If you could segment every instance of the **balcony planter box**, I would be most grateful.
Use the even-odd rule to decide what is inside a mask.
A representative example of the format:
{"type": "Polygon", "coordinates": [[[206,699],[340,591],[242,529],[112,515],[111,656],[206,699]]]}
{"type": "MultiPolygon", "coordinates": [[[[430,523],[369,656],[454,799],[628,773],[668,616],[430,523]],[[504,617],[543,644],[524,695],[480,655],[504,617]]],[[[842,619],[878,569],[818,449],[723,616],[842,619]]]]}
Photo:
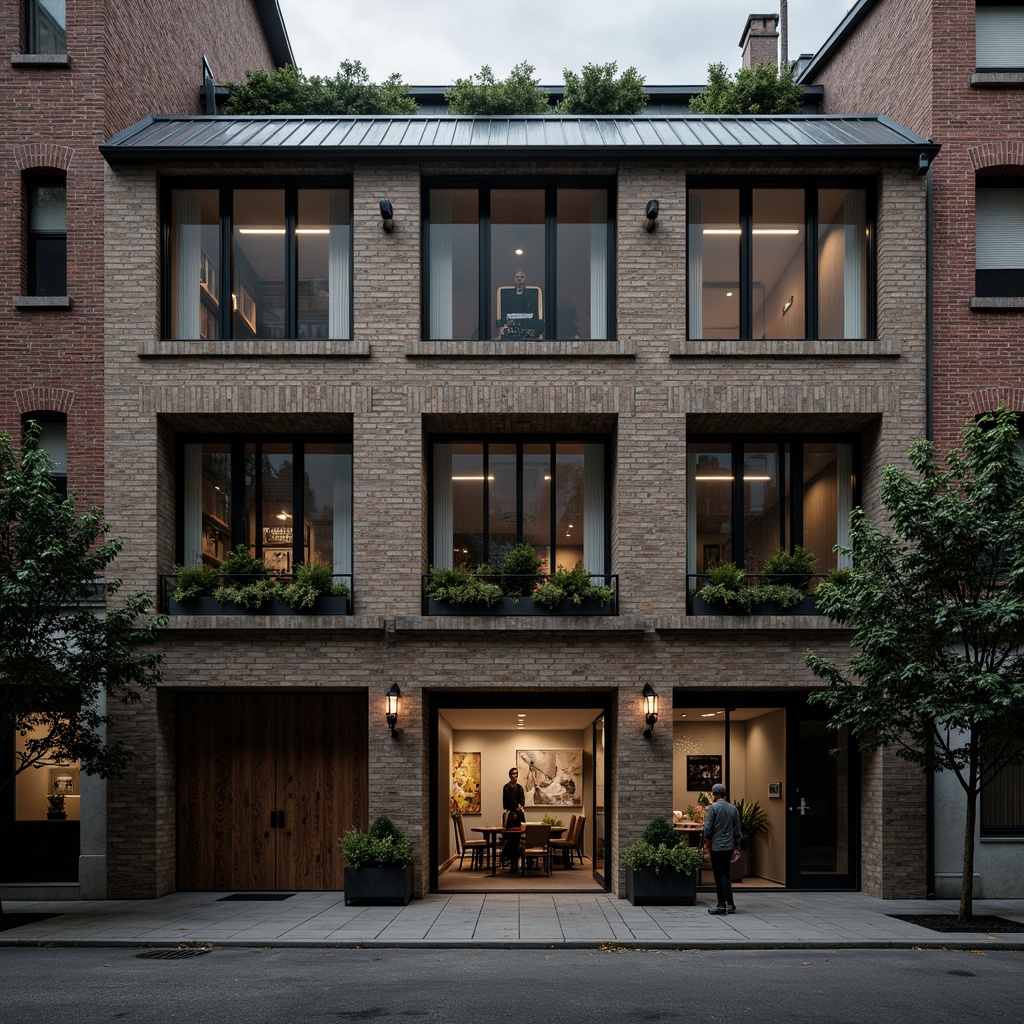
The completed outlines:
{"type": "Polygon", "coordinates": [[[655,905],[678,906],[691,906],[696,905],[698,881],[698,873],[684,874],[677,871],[663,869],[658,872],[648,869],[635,869],[626,865],[626,895],[630,903],[635,906],[655,905]]]}
{"type": "Polygon", "coordinates": [[[173,615],[211,615],[226,614],[223,605],[211,596],[201,596],[180,601],[172,597],[168,599],[168,614],[173,615]]]}
{"type": "Polygon", "coordinates": [[[695,594],[692,599],[692,607],[694,615],[701,615],[703,616],[714,615],[718,616],[725,615],[733,616],[749,614],[744,610],[739,608],[723,606],[709,603],[695,594]]]}
{"type": "Polygon", "coordinates": [[[410,864],[404,867],[365,867],[359,868],[345,867],[344,872],[344,893],[346,906],[357,904],[372,905],[408,905],[413,895],[413,866],[410,864]]]}
{"type": "Polygon", "coordinates": [[[504,597],[496,604],[489,607],[482,604],[455,604],[440,602],[428,596],[427,601],[427,614],[442,616],[493,616],[497,617],[570,615],[575,616],[612,615],[613,602],[585,601],[577,605],[570,600],[563,601],[554,611],[543,608],[528,597],[516,599],[504,597]]]}
{"type": "Polygon", "coordinates": [[[350,612],[349,595],[320,594],[317,598],[313,608],[308,614],[319,615],[348,615],[350,612]]]}
{"type": "Polygon", "coordinates": [[[750,614],[765,615],[777,615],[788,616],[811,615],[817,614],[816,602],[814,597],[809,595],[802,600],[798,605],[788,608],[782,609],[772,602],[755,605],[750,614]]]}

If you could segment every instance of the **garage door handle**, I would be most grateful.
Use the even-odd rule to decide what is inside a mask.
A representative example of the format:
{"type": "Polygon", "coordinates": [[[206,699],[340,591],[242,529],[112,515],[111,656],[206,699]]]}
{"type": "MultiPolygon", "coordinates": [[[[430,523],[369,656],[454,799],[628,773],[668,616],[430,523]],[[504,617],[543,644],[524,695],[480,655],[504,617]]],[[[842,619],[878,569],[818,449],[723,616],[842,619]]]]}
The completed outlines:
{"type": "Polygon", "coordinates": [[[284,811],[272,810],[270,813],[270,829],[277,829],[284,828],[284,811]]]}

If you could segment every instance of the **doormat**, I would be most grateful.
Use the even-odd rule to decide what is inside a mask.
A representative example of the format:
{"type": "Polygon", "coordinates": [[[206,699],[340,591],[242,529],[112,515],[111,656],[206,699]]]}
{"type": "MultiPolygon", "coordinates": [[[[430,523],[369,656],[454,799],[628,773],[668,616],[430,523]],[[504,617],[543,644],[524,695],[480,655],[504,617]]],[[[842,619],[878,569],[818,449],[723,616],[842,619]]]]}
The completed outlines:
{"type": "Polygon", "coordinates": [[[983,916],[977,915],[962,923],[955,914],[944,915],[926,914],[889,914],[888,916],[939,932],[958,933],[1024,933],[1024,923],[994,916],[983,916]]]}
{"type": "Polygon", "coordinates": [[[4,912],[0,917],[0,932],[9,930],[24,925],[47,920],[59,916],[58,914],[38,913],[30,913],[4,912]]]}
{"type": "Polygon", "coordinates": [[[234,893],[220,898],[216,901],[251,901],[255,902],[274,901],[282,901],[296,895],[295,893],[257,892],[251,892],[249,893],[234,893]]]}

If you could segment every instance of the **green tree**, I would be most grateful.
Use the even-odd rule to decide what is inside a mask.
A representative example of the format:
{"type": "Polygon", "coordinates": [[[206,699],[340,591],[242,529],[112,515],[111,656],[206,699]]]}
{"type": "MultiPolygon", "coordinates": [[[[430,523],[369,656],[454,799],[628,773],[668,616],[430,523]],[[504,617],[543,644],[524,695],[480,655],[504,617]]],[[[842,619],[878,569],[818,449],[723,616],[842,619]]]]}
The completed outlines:
{"type": "Polygon", "coordinates": [[[691,99],[690,108],[697,113],[717,115],[724,114],[790,114],[799,112],[802,105],[802,87],[794,82],[792,66],[780,71],[770,62],[763,62],[754,67],[740,69],[734,79],[726,70],[723,63],[712,63],[708,69],[708,83],[701,93],[691,99]]]}
{"type": "Polygon", "coordinates": [[[898,755],[927,772],[953,771],[966,797],[960,920],[972,917],[975,820],[979,795],[1001,769],[1024,758],[1024,469],[1019,462],[1017,418],[1004,409],[964,428],[961,449],[947,455],[948,470],[939,468],[933,443],[917,440],[910,449],[910,461],[918,479],[891,466],[884,468],[881,497],[892,523],[888,531],[874,527],[860,508],[851,515],[851,549],[855,565],[817,588],[818,607],[833,621],[856,628],[854,653],[846,667],[808,651],[807,665],[828,687],[812,696],[829,706],[832,728],[848,727],[863,749],[894,747],[898,755]]]}
{"type": "Polygon", "coordinates": [[[565,85],[564,98],[556,107],[557,112],[571,115],[638,114],[644,110],[648,98],[644,88],[644,77],[639,74],[634,67],[630,67],[616,78],[617,62],[612,61],[606,64],[585,64],[579,76],[568,69],[563,70],[565,85]]]}
{"type": "Polygon", "coordinates": [[[478,74],[465,79],[457,79],[454,85],[446,91],[445,98],[452,113],[464,115],[495,115],[540,114],[548,111],[548,92],[539,89],[539,79],[535,78],[535,68],[525,61],[513,67],[506,80],[497,81],[490,66],[484,65],[478,74]]]}
{"type": "Polygon", "coordinates": [[[371,82],[367,71],[360,61],[341,61],[338,72],[333,77],[305,76],[300,69],[287,65],[273,72],[254,69],[247,71],[245,83],[229,83],[225,112],[234,115],[299,114],[317,115],[414,114],[419,109],[397,72],[380,84],[371,82]]]}
{"type": "MultiPolygon", "coordinates": [[[[122,742],[106,738],[113,724],[98,708],[100,695],[126,703],[138,702],[141,690],[158,681],[162,654],[152,646],[165,618],[145,615],[153,603],[147,595],[135,594],[99,613],[87,607],[89,597],[122,546],[119,539],[107,539],[109,528],[95,507],[79,515],[74,495],[62,501],[51,478],[51,461],[39,447],[39,426],[30,422],[20,456],[7,434],[0,434],[0,730],[0,742],[10,743],[15,734],[22,738],[10,771],[0,778],[0,789],[12,784],[18,774],[47,764],[79,761],[84,773],[116,778],[126,770],[131,754],[122,742]]],[[[107,594],[117,593],[119,580],[107,580],[107,594]]]]}

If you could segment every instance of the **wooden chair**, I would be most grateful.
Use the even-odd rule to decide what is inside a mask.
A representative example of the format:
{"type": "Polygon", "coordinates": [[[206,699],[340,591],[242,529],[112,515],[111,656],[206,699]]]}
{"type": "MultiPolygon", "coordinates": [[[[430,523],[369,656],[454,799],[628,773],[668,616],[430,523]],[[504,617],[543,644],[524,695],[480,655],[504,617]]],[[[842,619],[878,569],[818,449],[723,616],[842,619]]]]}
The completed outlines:
{"type": "Polygon", "coordinates": [[[526,823],[520,856],[522,860],[522,868],[524,875],[532,862],[541,861],[545,869],[546,874],[550,875],[551,867],[550,824],[526,823]]]}
{"type": "Polygon", "coordinates": [[[451,816],[455,829],[456,851],[459,856],[459,870],[461,871],[464,858],[468,851],[471,856],[471,868],[484,866],[484,860],[487,850],[487,844],[485,840],[467,840],[463,818],[460,813],[453,812],[451,816]]]}
{"type": "Polygon", "coordinates": [[[581,815],[577,819],[575,840],[568,854],[570,861],[574,855],[579,859],[581,866],[584,862],[584,851],[585,827],[586,817],[581,815]]]}
{"type": "Polygon", "coordinates": [[[561,838],[552,838],[549,844],[553,854],[559,854],[562,859],[563,867],[567,869],[572,866],[572,852],[576,839],[576,834],[578,815],[572,813],[568,829],[561,838]]]}

